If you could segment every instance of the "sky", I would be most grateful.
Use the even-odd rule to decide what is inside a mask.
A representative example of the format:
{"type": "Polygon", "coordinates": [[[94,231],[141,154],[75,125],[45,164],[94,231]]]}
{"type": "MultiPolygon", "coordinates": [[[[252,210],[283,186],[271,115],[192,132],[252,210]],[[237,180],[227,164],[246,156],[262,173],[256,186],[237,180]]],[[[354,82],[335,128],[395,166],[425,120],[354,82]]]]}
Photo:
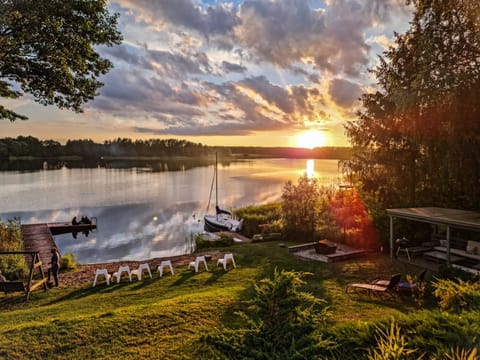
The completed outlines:
{"type": "Polygon", "coordinates": [[[360,95],[376,90],[376,81],[370,71],[378,61],[378,56],[392,44],[394,32],[403,33],[408,29],[412,14],[404,0],[248,0],[241,1],[194,0],[109,0],[109,11],[119,13],[119,27],[124,39],[120,46],[96,48],[102,55],[112,61],[114,68],[100,79],[104,84],[96,98],[85,106],[82,114],[37,104],[27,95],[15,100],[0,99],[3,105],[29,117],[28,121],[0,121],[0,137],[27,135],[64,142],[68,139],[91,139],[97,142],[123,137],[135,139],[160,138],[179,138],[214,146],[349,146],[343,125],[354,118],[361,107],[360,95]]]}

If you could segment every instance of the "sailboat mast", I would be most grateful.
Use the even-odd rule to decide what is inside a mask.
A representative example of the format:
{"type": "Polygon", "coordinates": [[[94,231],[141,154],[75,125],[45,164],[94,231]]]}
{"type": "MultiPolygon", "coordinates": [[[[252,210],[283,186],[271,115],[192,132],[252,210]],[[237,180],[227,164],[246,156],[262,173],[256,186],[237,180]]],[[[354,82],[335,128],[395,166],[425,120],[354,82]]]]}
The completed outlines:
{"type": "Polygon", "coordinates": [[[216,206],[218,206],[218,154],[216,151],[215,173],[215,177],[216,193],[216,206]]]}

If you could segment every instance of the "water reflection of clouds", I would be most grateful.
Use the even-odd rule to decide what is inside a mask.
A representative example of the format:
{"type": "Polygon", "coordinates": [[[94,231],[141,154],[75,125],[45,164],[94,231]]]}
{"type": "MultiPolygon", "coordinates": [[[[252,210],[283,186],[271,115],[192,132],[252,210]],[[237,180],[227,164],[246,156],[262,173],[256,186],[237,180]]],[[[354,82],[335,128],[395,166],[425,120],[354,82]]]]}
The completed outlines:
{"type": "MultiPolygon", "coordinates": [[[[104,169],[100,171],[66,170],[57,174],[69,178],[59,186],[68,190],[70,195],[72,188],[79,189],[69,197],[61,191],[56,192],[58,187],[53,188],[47,178],[42,180],[49,193],[45,195],[49,200],[50,210],[10,212],[1,214],[2,219],[10,219],[14,216],[20,216],[23,223],[65,222],[71,220],[73,216],[87,215],[98,219],[98,230],[87,235],[79,233],[76,239],[70,234],[54,236],[61,253],[72,252],[80,263],[94,263],[126,259],[137,260],[160,256],[167,256],[185,253],[190,244],[190,233],[202,231],[203,223],[197,220],[203,220],[211,184],[212,168],[196,168],[184,172],[144,174],[134,174],[130,171],[113,171],[104,169]],[[78,191],[87,194],[87,200],[78,195],[78,191]],[[93,200],[105,206],[91,206],[93,200]],[[76,205],[68,207],[72,203],[76,205]]],[[[286,180],[297,181],[297,171],[305,172],[306,160],[291,160],[279,159],[245,163],[219,168],[220,192],[220,205],[227,209],[250,205],[279,201],[286,180]]],[[[7,203],[15,209],[44,209],[44,203],[34,205],[30,183],[36,181],[32,179],[23,179],[24,190],[30,195],[22,199],[22,203],[7,203]]],[[[338,169],[335,161],[315,163],[330,184],[333,177],[338,176],[338,169]]],[[[23,198],[21,193],[15,193],[12,198],[17,199],[23,198]]],[[[0,188],[0,199],[6,199],[4,192],[0,188]]],[[[210,211],[214,208],[213,202],[210,211]]]]}

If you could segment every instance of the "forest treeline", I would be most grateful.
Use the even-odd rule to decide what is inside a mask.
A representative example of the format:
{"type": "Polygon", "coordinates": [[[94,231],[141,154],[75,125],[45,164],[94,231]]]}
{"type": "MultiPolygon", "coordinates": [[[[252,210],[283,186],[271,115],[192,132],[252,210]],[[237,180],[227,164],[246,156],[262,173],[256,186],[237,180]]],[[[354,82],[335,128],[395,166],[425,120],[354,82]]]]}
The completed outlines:
{"type": "Polygon", "coordinates": [[[118,138],[114,140],[108,140],[102,143],[97,143],[90,139],[68,140],[64,145],[54,140],[43,140],[30,136],[19,136],[15,138],[8,137],[0,140],[0,158],[19,158],[23,157],[46,158],[53,158],[73,156],[85,159],[98,159],[104,157],[160,157],[179,156],[196,157],[213,155],[217,151],[223,156],[252,157],[312,158],[345,159],[349,158],[351,149],[346,147],[330,147],[311,149],[272,147],[214,147],[179,139],[158,139],[134,140],[127,138],[118,138]]]}
{"type": "Polygon", "coordinates": [[[133,140],[126,138],[118,138],[114,140],[109,140],[102,143],[97,143],[90,139],[68,140],[63,146],[60,142],[53,140],[43,140],[30,136],[19,136],[16,138],[6,138],[0,139],[0,158],[19,157],[37,157],[52,158],[64,156],[77,156],[86,159],[94,159],[107,156],[118,157],[153,156],[203,156],[213,154],[215,149],[199,143],[195,143],[184,140],[172,139],[163,139],[133,140]]]}

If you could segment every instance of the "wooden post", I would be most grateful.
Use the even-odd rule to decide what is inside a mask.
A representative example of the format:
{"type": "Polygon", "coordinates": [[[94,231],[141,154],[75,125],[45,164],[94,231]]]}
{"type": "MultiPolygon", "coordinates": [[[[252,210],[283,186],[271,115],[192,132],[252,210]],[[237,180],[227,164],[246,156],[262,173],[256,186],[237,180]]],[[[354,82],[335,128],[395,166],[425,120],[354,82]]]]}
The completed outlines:
{"type": "Polygon", "coordinates": [[[447,225],[446,232],[447,250],[447,254],[446,263],[449,268],[450,264],[450,227],[451,226],[447,225]]]}
{"type": "Polygon", "coordinates": [[[393,218],[390,214],[389,218],[390,228],[390,256],[393,261],[393,253],[394,249],[393,240],[393,218]]]}

